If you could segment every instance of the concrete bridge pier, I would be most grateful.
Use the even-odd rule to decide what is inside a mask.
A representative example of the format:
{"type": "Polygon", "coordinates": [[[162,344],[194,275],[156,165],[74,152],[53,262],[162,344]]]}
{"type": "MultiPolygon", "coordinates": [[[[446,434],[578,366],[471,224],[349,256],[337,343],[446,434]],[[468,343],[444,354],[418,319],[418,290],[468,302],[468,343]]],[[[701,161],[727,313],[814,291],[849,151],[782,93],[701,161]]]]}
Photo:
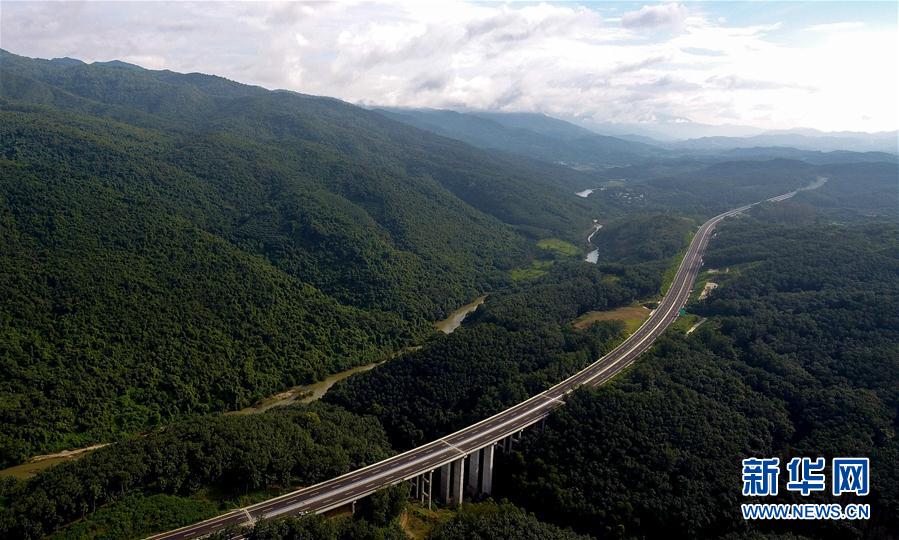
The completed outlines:
{"type": "Polygon", "coordinates": [[[481,450],[482,455],[481,474],[481,488],[480,493],[486,495],[490,495],[492,491],[493,463],[494,461],[494,445],[491,444],[481,450]]]}
{"type": "Polygon", "coordinates": [[[480,467],[480,462],[483,452],[482,450],[478,450],[468,456],[468,465],[466,477],[465,494],[470,497],[474,497],[479,493],[480,467]]]}
{"type": "Polygon", "coordinates": [[[494,459],[496,449],[500,448],[505,452],[511,451],[512,443],[521,439],[522,431],[502,439],[417,477],[413,481],[413,495],[424,505],[426,498],[430,509],[433,490],[433,472],[437,473],[437,485],[436,499],[440,504],[452,507],[459,506],[466,497],[472,498],[482,495],[488,495],[492,493],[494,459]]]}
{"type": "Polygon", "coordinates": [[[439,503],[449,506],[458,506],[463,501],[463,490],[465,483],[463,472],[464,468],[465,457],[464,456],[439,468],[439,503]]]}
{"type": "Polygon", "coordinates": [[[451,471],[450,464],[445,464],[439,468],[439,491],[438,500],[441,504],[448,505],[450,504],[451,485],[451,471]]]}
{"type": "Polygon", "coordinates": [[[451,487],[450,500],[449,502],[451,506],[457,506],[461,505],[463,498],[464,478],[463,474],[465,457],[461,457],[451,464],[452,480],[451,487]]]}

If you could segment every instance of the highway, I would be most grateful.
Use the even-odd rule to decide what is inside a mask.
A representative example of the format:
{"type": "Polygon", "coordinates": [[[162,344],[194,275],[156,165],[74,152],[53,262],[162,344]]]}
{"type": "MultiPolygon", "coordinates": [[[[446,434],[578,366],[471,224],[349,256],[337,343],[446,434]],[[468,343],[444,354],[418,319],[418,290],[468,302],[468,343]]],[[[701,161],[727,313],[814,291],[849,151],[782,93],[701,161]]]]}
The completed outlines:
{"type": "MultiPolygon", "coordinates": [[[[633,363],[639,355],[646,351],[677,317],[679,310],[687,301],[702,263],[702,256],[715,227],[722,220],[745,211],[758,202],[722,213],[708,220],[699,228],[690,244],[667,293],[640,328],[614,349],[581,371],[547,390],[484,420],[429,443],[341,476],[185,527],[149,537],[154,540],[165,540],[196,538],[228,527],[249,524],[258,519],[326,511],[351,503],[379,489],[417,476],[463,457],[538,422],[563,403],[567,394],[583,385],[599,385],[609,380],[633,363]]],[[[779,196],[768,200],[781,200],[779,196]]]]}

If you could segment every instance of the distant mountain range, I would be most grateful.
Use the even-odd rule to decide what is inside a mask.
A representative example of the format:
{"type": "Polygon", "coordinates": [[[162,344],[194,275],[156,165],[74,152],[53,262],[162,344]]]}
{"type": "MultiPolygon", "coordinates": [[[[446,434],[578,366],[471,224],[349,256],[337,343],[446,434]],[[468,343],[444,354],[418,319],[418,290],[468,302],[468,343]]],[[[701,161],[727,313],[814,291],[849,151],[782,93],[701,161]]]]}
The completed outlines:
{"type": "Polygon", "coordinates": [[[599,134],[567,122],[540,114],[528,113],[461,112],[449,110],[381,108],[375,110],[391,118],[410,125],[462,141],[478,147],[518,154],[545,161],[560,162],[570,166],[624,165],[656,155],[664,150],[652,145],[599,134]]]}
{"type": "Polygon", "coordinates": [[[845,132],[837,134],[813,135],[788,132],[774,132],[745,137],[705,137],[670,143],[669,147],[685,149],[712,150],[765,147],[788,147],[802,150],[827,151],[887,152],[897,153],[897,132],[865,133],[857,133],[845,132]]]}
{"type": "Polygon", "coordinates": [[[804,130],[800,133],[782,132],[741,137],[708,137],[678,141],[662,141],[639,135],[612,136],[600,134],[570,122],[536,113],[512,113],[423,109],[379,108],[375,110],[395,120],[485,149],[498,150],[534,159],[562,164],[575,168],[601,168],[611,166],[624,166],[642,162],[683,158],[710,160],[732,160],[790,158],[816,163],[896,161],[895,133],[870,134],[845,132],[837,134],[823,135],[813,130],[804,130]]]}
{"type": "Polygon", "coordinates": [[[587,119],[569,119],[573,123],[596,132],[638,142],[682,149],[728,149],[733,148],[782,146],[800,149],[825,151],[836,150],[897,152],[898,131],[889,131],[868,133],[847,131],[827,132],[809,128],[796,128],[785,130],[766,130],[750,126],[730,125],[709,125],[682,120],[642,124],[624,124],[597,122],[587,119]]]}

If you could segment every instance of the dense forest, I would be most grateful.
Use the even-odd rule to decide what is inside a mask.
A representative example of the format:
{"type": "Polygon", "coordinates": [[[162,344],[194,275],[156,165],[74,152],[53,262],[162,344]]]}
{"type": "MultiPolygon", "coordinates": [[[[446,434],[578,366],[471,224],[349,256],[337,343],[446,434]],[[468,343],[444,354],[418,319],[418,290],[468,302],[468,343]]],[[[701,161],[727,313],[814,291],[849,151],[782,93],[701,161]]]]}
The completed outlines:
{"type": "MultiPolygon", "coordinates": [[[[276,391],[383,357],[426,336],[433,320],[478,294],[509,285],[511,269],[526,267],[539,253],[532,241],[552,236],[581,245],[593,218],[610,224],[597,239],[605,242],[604,260],[629,262],[673,254],[681,245],[686,222],[672,216],[621,217],[634,210],[656,212],[669,204],[701,216],[720,206],[770,196],[798,186],[822,172],[808,164],[788,160],[723,164],[697,171],[695,166],[672,178],[634,173],[635,182],[582,199],[573,192],[600,180],[597,174],[487,152],[403,125],[381,115],[332,99],[263,90],[212,76],[146,70],[128,64],[33,60],[0,51],[0,321],[0,421],[9,428],[0,433],[0,465],[10,465],[36,454],[110,440],[192,414],[240,408],[276,391]],[[625,254],[629,242],[639,244],[634,254],[625,254]]],[[[850,166],[830,165],[839,174],[865,177],[850,166]]],[[[874,162],[863,174],[883,166],[874,162]]]]}
{"type": "Polygon", "coordinates": [[[89,516],[89,521],[75,526],[79,534],[89,535],[93,527],[101,529],[109,522],[117,523],[118,537],[135,537],[169,526],[178,526],[218,513],[222,508],[210,501],[218,500],[226,507],[241,495],[316,483],[389,456],[393,452],[382,428],[374,419],[355,416],[339,408],[323,404],[276,408],[258,415],[212,415],[170,425],[159,431],[102,448],[79,460],[58,465],[25,482],[4,479],[0,486],[0,538],[39,538],[76,519],[89,516]],[[188,499],[202,491],[205,496],[188,499]]]}
{"type": "Polygon", "coordinates": [[[0,51],[0,423],[0,467],[36,454],[115,439],[186,415],[240,408],[274,392],[381,358],[431,333],[430,323],[477,294],[509,282],[508,269],[525,264],[536,251],[531,240],[547,235],[574,238],[589,226],[589,205],[571,195],[562,178],[579,173],[547,165],[498,160],[463,144],[415,130],[340,101],[250,87],[212,76],[151,71],[120,63],[99,65],[26,59],[0,51]]]}
{"type": "Polygon", "coordinates": [[[817,212],[827,212],[837,220],[858,219],[896,219],[895,197],[897,168],[896,156],[888,156],[881,162],[850,162],[814,164],[802,160],[785,158],[708,163],[691,159],[670,160],[613,168],[595,174],[606,179],[606,189],[591,194],[588,198],[603,206],[598,215],[604,223],[610,221],[601,212],[606,209],[618,210],[610,217],[618,219],[623,211],[628,215],[635,213],[673,213],[694,218],[698,223],[717,213],[750,202],[754,202],[814,184],[823,178],[828,180],[822,187],[800,193],[797,198],[815,207],[817,212]]]}
{"type": "MultiPolygon", "coordinates": [[[[246,535],[247,540],[406,540],[411,537],[432,540],[588,540],[592,537],[577,534],[568,529],[539,521],[531,514],[505,501],[497,503],[491,501],[464,505],[448,520],[431,527],[428,531],[410,531],[401,525],[407,505],[405,499],[406,493],[400,488],[390,488],[379,492],[361,502],[352,516],[341,516],[326,518],[317,515],[258,522],[246,535]]],[[[211,540],[225,540],[231,537],[232,530],[210,536],[211,540]]]]}
{"type": "Polygon", "coordinates": [[[374,414],[383,424],[396,447],[407,448],[472,423],[545,389],[582,368],[603,354],[621,335],[624,326],[618,321],[609,321],[578,331],[570,323],[585,311],[610,309],[656,293],[660,285],[660,273],[640,267],[598,266],[577,262],[556,264],[548,274],[535,280],[519,282],[490,296],[465,325],[451,335],[430,340],[422,349],[405,355],[377,369],[341,381],[324,398],[359,414],[374,414]]]}
{"type": "MultiPolygon", "coordinates": [[[[544,433],[532,432],[519,451],[501,467],[503,493],[544,519],[605,537],[624,538],[666,536],[698,537],[787,532],[826,538],[880,537],[899,528],[899,449],[895,436],[899,404],[899,229],[895,224],[835,225],[824,222],[768,224],[748,217],[722,224],[705,257],[706,267],[729,270],[714,276],[722,285],[705,301],[691,305],[689,310],[710,320],[689,336],[673,330],[626,375],[596,390],[581,390],[549,419],[544,433]],[[740,493],[740,460],[748,456],[779,456],[783,464],[793,456],[841,456],[868,455],[872,461],[872,493],[860,501],[873,505],[870,522],[744,523],[738,505],[747,501],[740,493]]],[[[804,498],[782,491],[779,502],[834,502],[828,494],[804,498]]]]}
{"type": "Polygon", "coordinates": [[[600,261],[607,261],[625,264],[632,264],[669,259],[687,246],[695,226],[689,219],[672,215],[660,214],[636,214],[621,218],[605,224],[594,237],[592,242],[598,249],[600,261]]]}
{"type": "Polygon", "coordinates": [[[591,537],[574,533],[569,529],[539,521],[535,516],[507,502],[499,503],[483,503],[464,505],[449,522],[442,524],[428,537],[432,540],[587,540],[591,537]]]}

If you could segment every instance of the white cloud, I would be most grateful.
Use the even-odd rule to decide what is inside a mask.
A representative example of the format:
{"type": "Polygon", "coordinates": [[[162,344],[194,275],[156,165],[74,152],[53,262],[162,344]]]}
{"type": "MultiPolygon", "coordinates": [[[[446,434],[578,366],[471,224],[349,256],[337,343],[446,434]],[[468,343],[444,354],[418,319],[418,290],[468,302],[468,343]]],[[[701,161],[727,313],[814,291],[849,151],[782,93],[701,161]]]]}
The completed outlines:
{"type": "Polygon", "coordinates": [[[571,4],[361,3],[146,3],[82,4],[4,3],[1,24],[4,48],[19,54],[42,57],[71,56],[89,60],[121,59],[154,68],[213,73],[247,83],[336,97],[357,103],[425,107],[497,108],[618,122],[638,122],[677,118],[712,124],[739,123],[777,129],[799,125],[830,129],[896,129],[897,118],[896,31],[860,30],[855,24],[816,32],[811,40],[807,24],[792,28],[807,39],[782,40],[785,27],[777,23],[736,26],[704,14],[696,4],[658,4],[604,20],[601,11],[571,4]]]}
{"type": "Polygon", "coordinates": [[[859,21],[852,21],[848,22],[841,22],[822,24],[815,25],[807,27],[805,30],[819,32],[836,32],[850,30],[854,30],[862,28],[865,26],[863,22],[859,21]]]}
{"type": "Polygon", "coordinates": [[[688,11],[686,7],[680,4],[673,3],[650,6],[643,6],[638,10],[625,13],[622,17],[622,25],[627,28],[635,28],[639,29],[648,28],[652,29],[661,27],[676,28],[682,28],[688,16],[688,11]]]}

